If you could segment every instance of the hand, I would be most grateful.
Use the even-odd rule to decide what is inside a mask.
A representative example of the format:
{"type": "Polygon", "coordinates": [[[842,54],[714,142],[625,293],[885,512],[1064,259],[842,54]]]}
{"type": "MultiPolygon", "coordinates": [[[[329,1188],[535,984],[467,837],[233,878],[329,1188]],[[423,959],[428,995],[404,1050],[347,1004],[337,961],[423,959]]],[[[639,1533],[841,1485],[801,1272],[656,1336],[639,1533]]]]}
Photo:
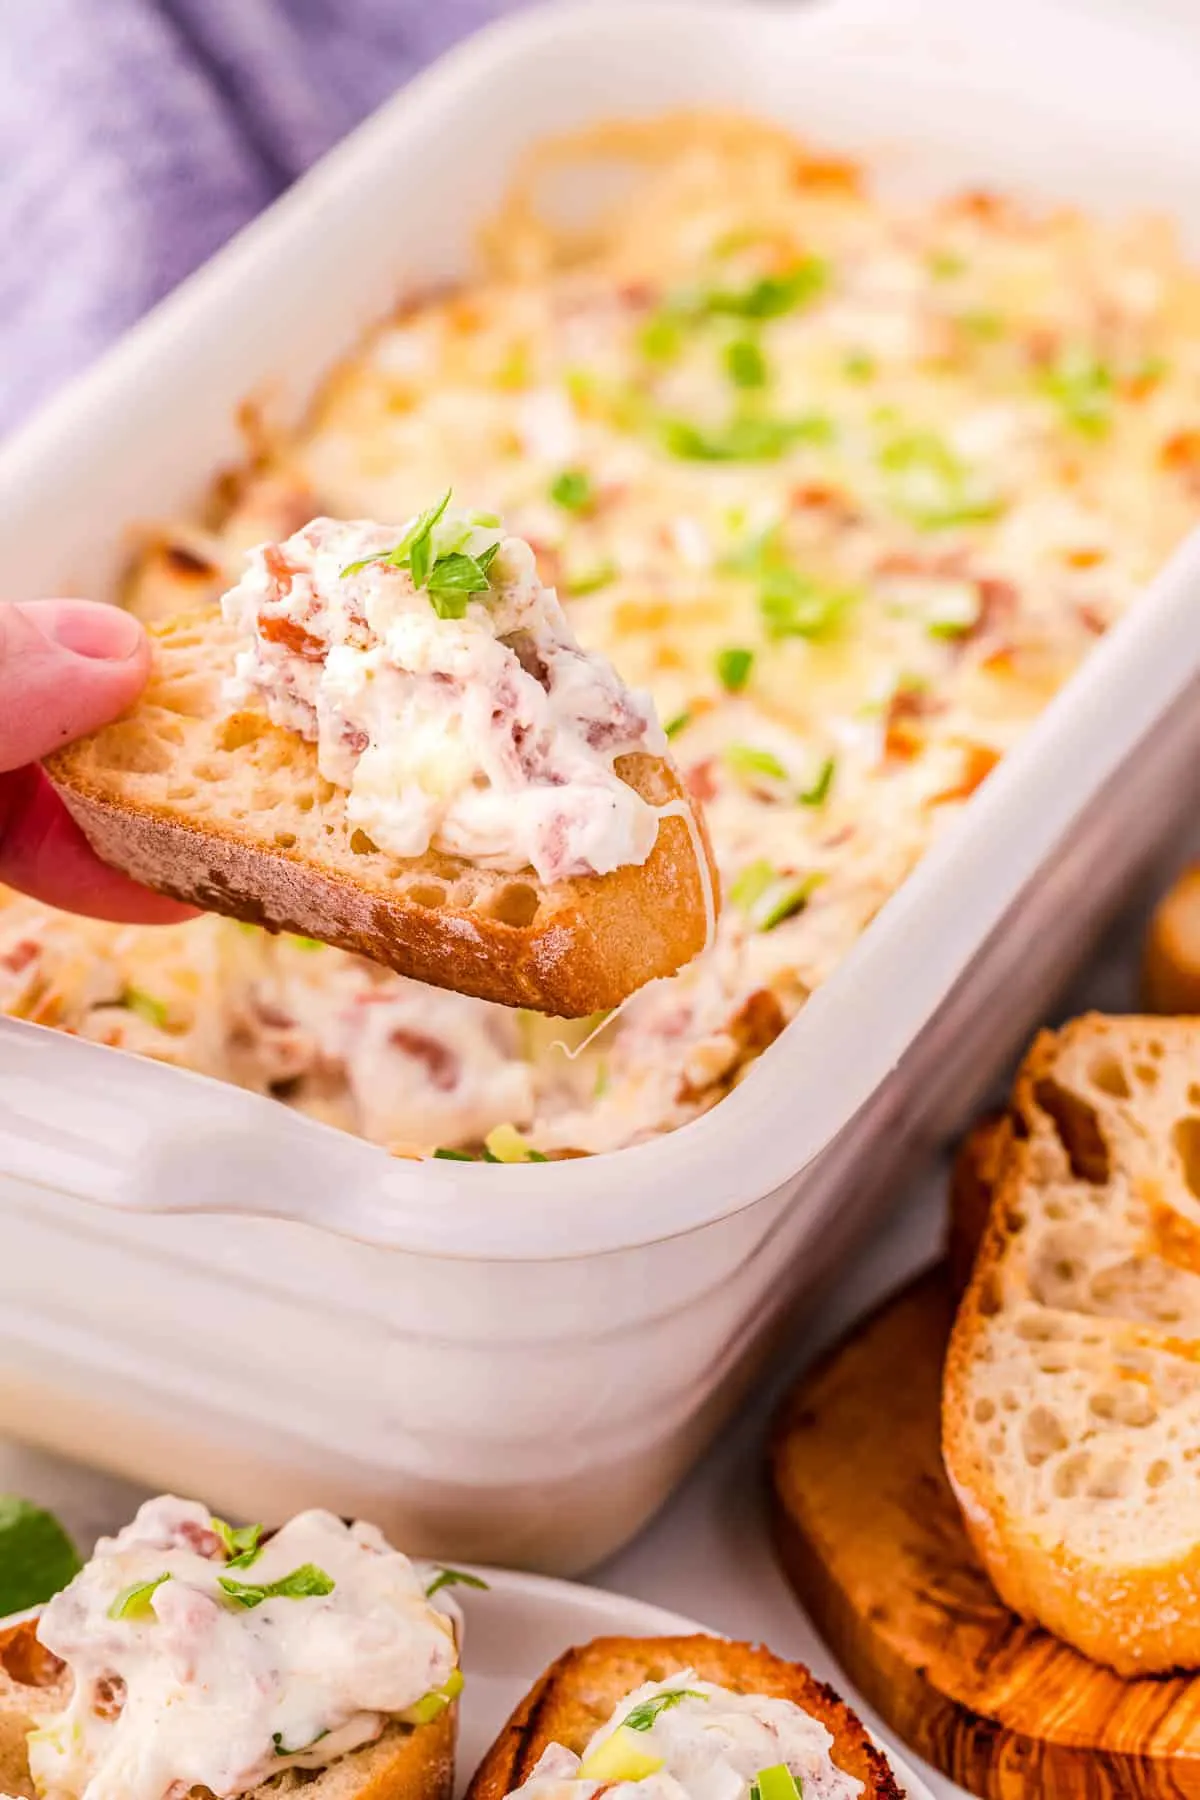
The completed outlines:
{"type": "Polygon", "coordinates": [[[37,764],[39,758],[115,718],[136,699],[148,677],[151,653],[142,628],[132,616],[111,606],[80,600],[47,600],[0,605],[0,881],[59,908],[110,920],[166,923],[192,916],[192,910],[146,889],[99,861],[37,764]]]}

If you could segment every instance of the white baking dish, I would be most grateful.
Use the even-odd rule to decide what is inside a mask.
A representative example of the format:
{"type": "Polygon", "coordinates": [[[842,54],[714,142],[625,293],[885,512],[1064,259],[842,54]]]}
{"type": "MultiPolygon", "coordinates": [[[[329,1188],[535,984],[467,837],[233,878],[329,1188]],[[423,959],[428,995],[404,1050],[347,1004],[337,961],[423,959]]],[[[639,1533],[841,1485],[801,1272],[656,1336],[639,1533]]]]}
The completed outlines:
{"type": "MultiPolygon", "coordinates": [[[[1191,541],[987,785],[775,1048],[721,1107],[670,1137],[611,1157],[535,1168],[402,1163],[254,1096],[21,1024],[0,1021],[0,1427],[259,1516],[317,1499],[377,1517],[413,1548],[570,1571],[615,1548],[649,1515],[729,1410],[784,1323],[896,1185],[905,1162],[961,1119],[1090,944],[1134,877],[1193,803],[1200,758],[1200,540],[1191,541]]],[[[1060,4],[1007,4],[1000,20],[939,0],[875,6],[840,0],[801,10],[627,2],[530,14],[474,40],[405,92],[0,455],[0,521],[8,593],[106,587],[128,521],[178,509],[235,450],[233,407],[264,380],[294,402],[404,283],[454,275],[522,144],[569,123],[686,103],[739,105],[779,116],[822,142],[876,155],[904,179],[947,186],[985,179],[1108,204],[1165,206],[1200,231],[1200,126],[1187,59],[1167,28],[1103,21],[1060,4]]]]}

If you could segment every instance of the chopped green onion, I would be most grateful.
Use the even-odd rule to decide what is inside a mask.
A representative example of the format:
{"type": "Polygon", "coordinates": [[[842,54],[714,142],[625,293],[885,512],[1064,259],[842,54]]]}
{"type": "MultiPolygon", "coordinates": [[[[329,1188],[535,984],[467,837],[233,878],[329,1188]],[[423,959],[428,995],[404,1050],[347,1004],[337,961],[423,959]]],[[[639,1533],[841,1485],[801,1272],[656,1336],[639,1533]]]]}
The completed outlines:
{"type": "Polygon", "coordinates": [[[441,1715],[461,1692],[464,1685],[464,1678],[460,1669],[455,1669],[442,1685],[423,1696],[400,1716],[408,1724],[421,1725],[430,1723],[441,1715]]]}
{"type": "Polygon", "coordinates": [[[730,903],[746,914],[750,926],[761,932],[769,931],[804,907],[812,894],[827,878],[822,872],[813,872],[798,878],[782,874],[766,860],[759,860],[747,866],[731,887],[729,894],[730,903]]]}
{"type": "Polygon", "coordinates": [[[632,1709],[620,1723],[631,1730],[642,1732],[650,1730],[661,1713],[678,1705],[686,1698],[708,1699],[701,1691],[684,1688],[673,1688],[651,1697],[632,1709]]]}
{"type": "Polygon", "coordinates": [[[456,619],[464,617],[471,595],[489,590],[488,571],[499,546],[494,544],[477,557],[458,551],[439,557],[430,568],[424,581],[418,583],[414,570],[413,582],[425,587],[435,611],[439,617],[456,619]]]}
{"type": "Polygon", "coordinates": [[[735,386],[744,389],[754,389],[764,387],[768,380],[767,362],[760,347],[753,339],[737,339],[726,345],[724,352],[724,365],[729,378],[735,386]]]}
{"type": "Polygon", "coordinates": [[[994,312],[983,310],[966,312],[958,317],[959,326],[977,340],[982,342],[995,340],[1003,337],[1005,326],[1002,316],[994,312]]]}
{"type": "Polygon", "coordinates": [[[798,793],[797,798],[801,805],[816,807],[823,805],[830,793],[836,770],[836,760],[829,756],[823,762],[813,783],[809,788],[798,793]]]}
{"type": "Polygon", "coordinates": [[[328,1574],[311,1563],[305,1563],[273,1583],[261,1585],[245,1584],[225,1576],[218,1577],[218,1585],[238,1605],[251,1610],[270,1598],[289,1598],[322,1597],[334,1591],[335,1582],[328,1574]]]}
{"type": "Polygon", "coordinates": [[[761,277],[740,290],[710,290],[703,298],[704,309],[709,313],[764,320],[777,318],[811,303],[826,289],[829,278],[829,266],[823,259],[808,256],[784,274],[761,277]]]}
{"type": "Polygon", "coordinates": [[[729,769],[738,776],[751,778],[759,776],[778,781],[789,781],[789,771],[774,753],[747,745],[735,743],[727,746],[724,753],[724,760],[729,769]]]}
{"type": "Polygon", "coordinates": [[[935,250],[928,256],[927,265],[931,274],[938,279],[951,279],[963,273],[967,266],[965,258],[958,252],[947,250],[935,250]]]}
{"type": "Polygon", "coordinates": [[[281,1732],[272,1733],[273,1752],[277,1756],[283,1757],[303,1754],[310,1750],[323,1739],[329,1735],[329,1728],[325,1728],[305,1744],[288,1748],[284,1746],[281,1732]]]}
{"type": "Polygon", "coordinates": [[[767,633],[773,637],[797,636],[809,639],[818,639],[830,635],[844,623],[847,614],[858,601],[857,591],[831,587],[785,564],[768,567],[763,576],[759,593],[759,607],[767,633]]]}
{"type": "Polygon", "coordinates": [[[1075,347],[1063,352],[1052,366],[1041,376],[1041,389],[1058,407],[1069,424],[1084,435],[1099,437],[1107,431],[1111,422],[1114,383],[1111,369],[1083,347],[1075,347]]]}
{"type": "Polygon", "coordinates": [[[862,382],[871,380],[877,372],[877,360],[867,352],[862,350],[854,350],[846,354],[843,363],[843,371],[847,378],[856,381],[862,382]]]}
{"type": "Polygon", "coordinates": [[[434,1150],[433,1159],[467,1162],[473,1162],[477,1159],[469,1152],[457,1149],[441,1147],[434,1150]]]}
{"type": "Polygon", "coordinates": [[[586,471],[575,468],[562,470],[550,485],[550,498],[565,510],[575,512],[585,511],[592,505],[594,497],[591,480],[586,471]]]}
{"type": "Polygon", "coordinates": [[[834,425],[825,415],[814,414],[791,419],[752,415],[737,416],[723,426],[705,428],[685,419],[668,417],[661,420],[659,426],[663,446],[672,455],[682,460],[705,461],[774,461],[798,443],[827,444],[834,438],[834,425]]]}
{"type": "Polygon", "coordinates": [[[926,626],[930,636],[945,639],[956,639],[968,633],[978,624],[980,616],[980,603],[977,589],[966,583],[948,587],[929,607],[926,614],[926,626]]]}
{"type": "Polygon", "coordinates": [[[547,1162],[547,1157],[532,1147],[523,1136],[510,1122],[496,1126],[488,1135],[483,1146],[484,1159],[498,1163],[547,1162]]]}
{"type": "Polygon", "coordinates": [[[683,327],[678,314],[669,308],[664,308],[645,321],[638,334],[638,346],[643,357],[650,361],[666,363],[674,360],[680,354],[683,343],[683,327]]]}
{"type": "Polygon", "coordinates": [[[425,1590],[426,1597],[430,1598],[442,1589],[458,1585],[463,1585],[487,1592],[489,1584],[483,1579],[473,1574],[447,1566],[439,1566],[436,1574],[425,1590]]]}
{"type": "Polygon", "coordinates": [[[719,681],[728,693],[740,693],[747,685],[754,662],[754,652],[748,649],[734,647],[721,650],[716,657],[716,669],[719,681]]]}
{"type": "Polygon", "coordinates": [[[802,1800],[803,1790],[800,1780],[789,1770],[786,1764],[781,1763],[759,1771],[754,1784],[758,1791],[759,1800],[802,1800]]]}
{"type": "Polygon", "coordinates": [[[582,597],[597,591],[608,585],[615,579],[619,572],[616,564],[609,558],[601,563],[567,576],[564,581],[564,589],[567,594],[574,597],[582,597]]]}
{"type": "Polygon", "coordinates": [[[974,490],[972,472],[945,439],[930,431],[914,431],[894,438],[879,452],[878,463],[889,479],[890,496],[894,508],[921,530],[935,530],[992,519],[1003,509],[1000,500],[974,490]]]}
{"type": "Polygon", "coordinates": [[[264,1528],[262,1524],[254,1524],[239,1528],[232,1528],[225,1520],[210,1516],[210,1527],[222,1541],[227,1555],[229,1567],[249,1567],[261,1553],[262,1546],[260,1542],[264,1528]]]}
{"type": "Polygon", "coordinates": [[[120,1004],[159,1029],[165,1029],[169,1020],[169,1009],[166,1003],[156,998],[144,990],[134,987],[129,987],[124,990],[120,1004]]]}
{"type": "Polygon", "coordinates": [[[112,1620],[133,1619],[147,1619],[154,1615],[151,1598],[158,1588],[171,1578],[170,1572],[166,1572],[153,1579],[131,1585],[118,1594],[108,1608],[107,1616],[112,1620]]]}
{"type": "Polygon", "coordinates": [[[424,577],[428,570],[432,531],[447,510],[453,489],[447,488],[440,500],[415,518],[398,544],[388,551],[381,552],[348,565],[341,572],[343,577],[356,573],[375,562],[383,562],[398,568],[408,564],[416,587],[424,586],[424,577]]]}
{"type": "Polygon", "coordinates": [[[611,1084],[611,1078],[609,1066],[606,1059],[602,1059],[597,1063],[595,1078],[592,1095],[593,1099],[599,1100],[607,1093],[611,1084]]]}
{"type": "Polygon", "coordinates": [[[693,714],[689,710],[684,710],[668,720],[664,726],[664,731],[667,738],[672,739],[685,729],[692,721],[693,714]]]}
{"type": "Polygon", "coordinates": [[[328,947],[320,940],[295,934],[290,934],[290,940],[296,948],[309,952],[320,950],[328,947]]]}

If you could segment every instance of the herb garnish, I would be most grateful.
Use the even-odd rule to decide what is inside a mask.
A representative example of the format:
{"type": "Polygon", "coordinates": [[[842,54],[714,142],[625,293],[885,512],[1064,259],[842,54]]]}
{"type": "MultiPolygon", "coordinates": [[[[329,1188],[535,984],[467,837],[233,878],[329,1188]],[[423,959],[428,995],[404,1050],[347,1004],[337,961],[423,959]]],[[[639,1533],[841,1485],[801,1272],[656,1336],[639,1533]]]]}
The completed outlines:
{"type": "Polygon", "coordinates": [[[132,986],[126,988],[122,994],[120,1004],[159,1029],[165,1029],[169,1019],[169,1008],[165,1003],[144,990],[132,986]]]}
{"type": "Polygon", "coordinates": [[[747,685],[754,661],[754,652],[746,648],[730,647],[719,652],[716,659],[716,671],[722,686],[730,693],[740,693],[747,685]]]}
{"type": "Polygon", "coordinates": [[[990,520],[1003,509],[1000,500],[980,492],[971,471],[948,442],[931,431],[917,430],[891,439],[879,453],[879,464],[888,480],[891,501],[895,509],[921,530],[934,530],[990,520]]]}
{"type": "Polygon", "coordinates": [[[312,1563],[305,1563],[273,1583],[261,1585],[245,1584],[226,1576],[218,1577],[218,1584],[232,1601],[250,1610],[270,1598],[289,1598],[322,1597],[334,1591],[335,1582],[328,1574],[312,1563]]]}
{"type": "Polygon", "coordinates": [[[432,531],[444,514],[451,499],[452,489],[447,488],[440,501],[417,516],[396,546],[346,565],[341,572],[343,578],[359,572],[373,563],[382,562],[397,568],[409,566],[415,586],[424,586],[423,576],[428,573],[432,531]]]}
{"type": "Polygon", "coordinates": [[[668,720],[664,726],[664,733],[668,739],[672,739],[685,729],[692,721],[692,713],[685,709],[668,720]]]}
{"type": "Polygon", "coordinates": [[[817,807],[823,805],[829,795],[836,770],[836,763],[834,757],[828,757],[823,762],[812,785],[806,790],[799,792],[797,796],[799,803],[806,806],[817,807]]]}
{"type": "Polygon", "coordinates": [[[706,312],[760,320],[777,318],[811,303],[826,289],[829,277],[829,266],[822,258],[806,257],[783,274],[761,277],[740,290],[711,289],[702,297],[702,307],[706,312]]]}
{"type": "Polygon", "coordinates": [[[790,773],[780,759],[771,752],[740,743],[732,743],[727,746],[724,753],[724,761],[732,772],[742,777],[765,777],[774,781],[787,781],[790,773]]]}
{"type": "Polygon", "coordinates": [[[743,389],[755,389],[765,387],[768,381],[767,363],[761,348],[752,338],[734,339],[725,346],[723,357],[726,372],[733,385],[743,389]]]}
{"type": "Polygon", "coordinates": [[[706,1700],[707,1696],[700,1691],[683,1688],[675,1688],[652,1696],[632,1709],[619,1723],[632,1731],[642,1732],[650,1730],[661,1713],[678,1705],[687,1697],[706,1700]]]}
{"type": "Polygon", "coordinates": [[[745,914],[752,928],[761,932],[769,931],[804,908],[812,894],[827,878],[823,872],[815,871],[799,878],[784,874],[764,859],[747,865],[729,890],[729,901],[745,914]]]}
{"type": "Polygon", "coordinates": [[[228,1567],[246,1568],[256,1561],[262,1550],[261,1538],[264,1528],[262,1524],[253,1524],[238,1528],[231,1527],[226,1521],[214,1516],[209,1519],[210,1527],[222,1541],[228,1560],[228,1567]]]}
{"type": "Polygon", "coordinates": [[[1104,435],[1111,423],[1114,383],[1111,368],[1080,345],[1063,352],[1052,366],[1042,374],[1040,384],[1043,391],[1059,408],[1069,424],[1084,435],[1095,437],[1104,435]]]}
{"type": "Polygon", "coordinates": [[[170,1572],[166,1572],[153,1579],[131,1585],[118,1594],[109,1607],[107,1616],[113,1620],[150,1618],[153,1614],[151,1598],[157,1589],[171,1578],[170,1572]]]}
{"type": "Polygon", "coordinates": [[[565,592],[572,597],[582,597],[597,591],[606,586],[614,580],[619,572],[616,564],[611,560],[606,560],[594,566],[566,576],[563,584],[565,592]]]}
{"type": "Polygon", "coordinates": [[[802,1781],[789,1770],[786,1764],[781,1763],[759,1771],[750,1789],[751,1800],[803,1800],[802,1781]]]}
{"type": "Polygon", "coordinates": [[[566,511],[583,512],[593,504],[594,494],[591,480],[586,471],[576,468],[569,468],[561,471],[552,483],[549,490],[551,499],[566,511]]]}
{"type": "Polygon", "coordinates": [[[463,1585],[479,1590],[488,1591],[489,1583],[476,1575],[447,1566],[439,1566],[436,1574],[425,1590],[426,1597],[430,1598],[442,1589],[458,1585],[463,1585]]]}
{"type": "Polygon", "coordinates": [[[833,441],[834,425],[825,415],[813,414],[790,419],[754,414],[735,415],[724,425],[705,427],[683,418],[667,417],[659,420],[659,430],[664,449],[681,460],[705,461],[774,461],[798,443],[824,444],[833,441]]]}

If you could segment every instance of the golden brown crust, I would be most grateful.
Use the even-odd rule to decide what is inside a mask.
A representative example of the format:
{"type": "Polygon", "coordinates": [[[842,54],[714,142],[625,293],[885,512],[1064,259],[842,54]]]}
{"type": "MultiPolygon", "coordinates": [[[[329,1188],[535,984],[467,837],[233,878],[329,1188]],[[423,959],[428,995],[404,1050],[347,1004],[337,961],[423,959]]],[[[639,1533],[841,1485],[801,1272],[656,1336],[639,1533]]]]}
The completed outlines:
{"type": "Polygon", "coordinates": [[[886,1761],[848,1705],[800,1665],[783,1660],[762,1647],[699,1635],[662,1638],[601,1638],[567,1651],[546,1670],[515,1710],[474,1775],[465,1800],[501,1800],[527,1779],[547,1744],[558,1741],[578,1753],[625,1695],[641,1684],[690,1668],[702,1679],[742,1692],[787,1698],[820,1720],[834,1737],[833,1761],[864,1784],[863,1800],[902,1800],[902,1793],[886,1761]]]}
{"type": "MultiPolygon", "coordinates": [[[[391,1725],[377,1741],[347,1755],[316,1774],[287,1770],[251,1791],[245,1800],[274,1800],[303,1791],[312,1800],[452,1800],[458,1707],[455,1703],[430,1724],[415,1728],[391,1725]]],[[[60,1663],[37,1642],[36,1621],[28,1620],[0,1632],[0,1791],[19,1800],[33,1800],[34,1790],[29,1775],[26,1740],[35,1713],[51,1712],[65,1703],[70,1686],[60,1663]]],[[[197,1800],[207,1791],[194,1789],[197,1800]]]]}
{"type": "Polygon", "coordinates": [[[643,754],[620,759],[617,772],[655,806],[684,801],[699,837],[679,815],[660,819],[657,841],[645,865],[541,888],[531,871],[510,878],[434,853],[403,864],[368,845],[364,852],[344,815],[344,795],[320,780],[314,746],[252,713],[222,714],[218,687],[232,657],[232,638],[216,613],[205,612],[155,628],[156,674],[138,706],[125,718],[48,759],[46,771],[100,858],[159,891],[241,920],[330,942],[424,982],[569,1018],[611,1008],[646,981],[673,973],[705,946],[704,884],[694,845],[702,844],[715,890],[716,878],[705,831],[671,764],[643,754]]]}

